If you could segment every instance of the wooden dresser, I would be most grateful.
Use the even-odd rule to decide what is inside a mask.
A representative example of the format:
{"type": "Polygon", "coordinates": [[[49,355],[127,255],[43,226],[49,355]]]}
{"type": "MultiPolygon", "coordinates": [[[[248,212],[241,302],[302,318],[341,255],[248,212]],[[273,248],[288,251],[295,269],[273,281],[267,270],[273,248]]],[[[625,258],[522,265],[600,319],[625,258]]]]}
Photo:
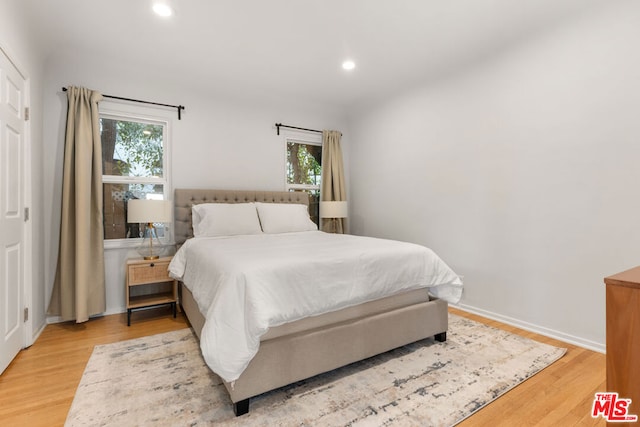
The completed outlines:
{"type": "Polygon", "coordinates": [[[606,353],[607,391],[618,393],[620,398],[627,398],[632,400],[629,413],[640,416],[640,266],[603,279],[606,285],[606,353]]]}

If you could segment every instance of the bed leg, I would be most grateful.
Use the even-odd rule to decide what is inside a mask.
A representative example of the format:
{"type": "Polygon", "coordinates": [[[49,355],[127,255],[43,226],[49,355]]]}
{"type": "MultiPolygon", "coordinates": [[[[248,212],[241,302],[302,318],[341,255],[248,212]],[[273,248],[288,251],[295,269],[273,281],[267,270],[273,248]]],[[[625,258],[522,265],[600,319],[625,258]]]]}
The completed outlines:
{"type": "Polygon", "coordinates": [[[445,342],[446,340],[446,332],[442,332],[434,335],[435,340],[439,342],[445,342]]]}
{"type": "Polygon", "coordinates": [[[249,405],[250,399],[248,398],[235,403],[234,401],[233,406],[234,412],[236,416],[240,416],[248,413],[249,411],[249,405]]]}

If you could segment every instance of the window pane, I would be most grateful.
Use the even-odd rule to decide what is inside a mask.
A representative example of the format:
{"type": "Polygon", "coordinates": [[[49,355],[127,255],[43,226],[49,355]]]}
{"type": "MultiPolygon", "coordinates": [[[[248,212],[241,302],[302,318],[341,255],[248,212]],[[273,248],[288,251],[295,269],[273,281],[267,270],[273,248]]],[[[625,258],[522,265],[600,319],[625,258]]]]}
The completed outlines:
{"type": "Polygon", "coordinates": [[[163,177],[163,125],[113,119],[102,117],[100,121],[103,164],[103,175],[146,177],[163,177]]]}
{"type": "Polygon", "coordinates": [[[322,146],[318,145],[305,144],[294,142],[287,142],[287,184],[294,184],[320,185],[321,177],[321,168],[322,146]]]}
{"type": "Polygon", "coordinates": [[[298,191],[305,192],[309,194],[309,211],[311,219],[314,223],[319,226],[319,211],[320,191],[319,189],[309,190],[291,189],[288,191],[298,191]]]}
{"type": "MultiPolygon", "coordinates": [[[[104,239],[111,239],[139,238],[143,228],[137,223],[131,224],[126,222],[127,212],[127,201],[133,199],[156,199],[160,200],[164,199],[163,192],[163,185],[139,184],[103,184],[104,239]]],[[[165,228],[165,224],[158,224],[156,229],[159,238],[164,236],[165,228]]]]}

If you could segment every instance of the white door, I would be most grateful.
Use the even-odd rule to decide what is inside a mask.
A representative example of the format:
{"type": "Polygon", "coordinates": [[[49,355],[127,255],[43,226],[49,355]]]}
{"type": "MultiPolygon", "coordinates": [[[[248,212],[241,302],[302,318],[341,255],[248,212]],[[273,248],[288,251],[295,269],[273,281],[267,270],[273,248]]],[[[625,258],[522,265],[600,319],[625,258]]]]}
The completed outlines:
{"type": "Polygon", "coordinates": [[[24,285],[23,265],[24,261],[24,198],[25,116],[25,82],[18,70],[0,48],[0,372],[1,374],[24,345],[23,301],[24,285]]]}

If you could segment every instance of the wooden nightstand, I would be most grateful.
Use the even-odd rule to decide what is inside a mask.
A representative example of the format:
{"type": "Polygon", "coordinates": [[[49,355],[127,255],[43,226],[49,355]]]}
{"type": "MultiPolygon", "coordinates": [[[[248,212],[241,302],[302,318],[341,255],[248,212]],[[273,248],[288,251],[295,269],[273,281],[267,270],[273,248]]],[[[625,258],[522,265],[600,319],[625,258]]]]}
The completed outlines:
{"type": "Polygon", "coordinates": [[[171,261],[172,257],[165,257],[154,260],[134,259],[128,260],[126,264],[126,295],[127,323],[130,327],[131,314],[132,310],[154,306],[171,304],[174,318],[176,317],[177,290],[177,281],[170,277],[168,271],[168,267],[171,261]]]}

